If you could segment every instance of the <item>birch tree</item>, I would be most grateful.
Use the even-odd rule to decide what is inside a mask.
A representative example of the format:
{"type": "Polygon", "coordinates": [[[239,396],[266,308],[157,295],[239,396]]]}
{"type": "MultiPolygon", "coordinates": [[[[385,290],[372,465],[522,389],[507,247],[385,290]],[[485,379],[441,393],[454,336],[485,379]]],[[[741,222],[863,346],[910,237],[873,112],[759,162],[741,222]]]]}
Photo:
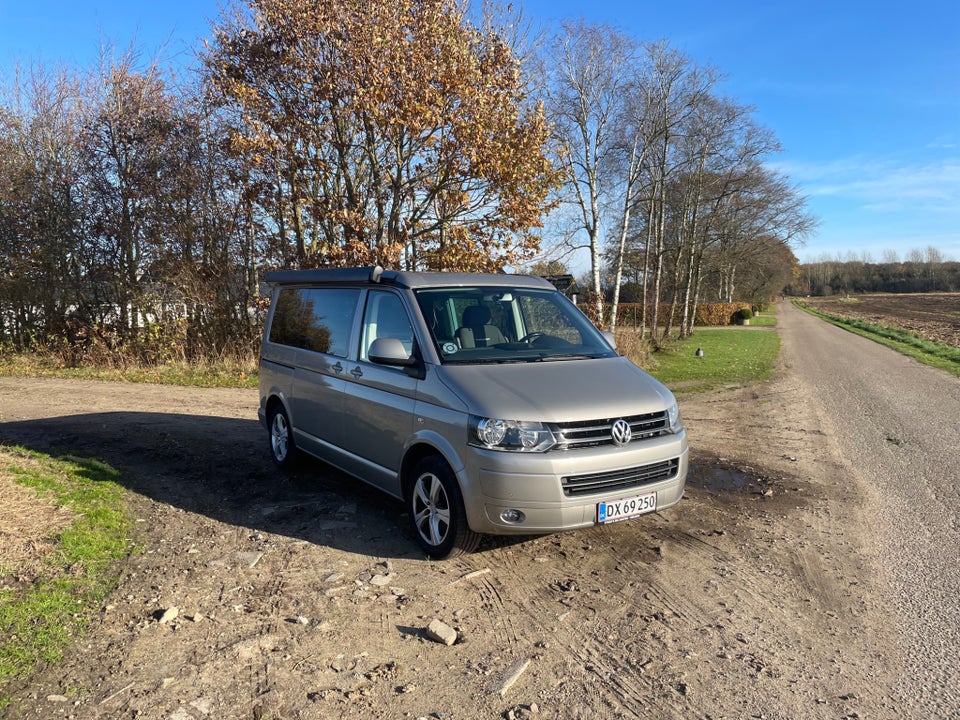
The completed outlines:
{"type": "Polygon", "coordinates": [[[732,298],[735,274],[757,243],[779,242],[785,246],[803,238],[814,222],[805,211],[803,198],[764,164],[780,147],[770,131],[754,122],[751,108],[715,94],[718,76],[713,69],[700,67],[662,42],[647,47],[645,144],[644,163],[635,213],[631,217],[630,242],[610,253],[611,261],[633,263],[632,273],[642,278],[644,292],[643,321],[655,345],[671,334],[677,317],[681,336],[690,335],[706,272],[717,272],[723,292],[732,298]],[[661,313],[661,304],[667,302],[668,310],[661,313]]]}
{"type": "Polygon", "coordinates": [[[618,164],[615,157],[621,135],[616,123],[625,116],[625,103],[631,91],[631,73],[634,68],[636,45],[625,34],[609,26],[567,21],[551,41],[545,55],[546,87],[545,92],[547,111],[552,122],[557,151],[557,162],[562,175],[562,203],[571,210],[573,244],[589,249],[591,282],[594,293],[594,313],[599,322],[603,317],[602,270],[602,248],[605,204],[612,202],[619,189],[618,164]]]}
{"type": "Polygon", "coordinates": [[[697,126],[689,121],[710,90],[715,80],[713,73],[699,68],[683,54],[662,42],[647,45],[646,56],[650,75],[648,138],[650,149],[646,168],[649,193],[643,200],[645,216],[643,276],[645,301],[643,311],[645,323],[655,344],[660,341],[660,306],[664,285],[664,275],[670,223],[678,220],[677,208],[670,205],[669,197],[680,176],[688,171],[689,156],[677,152],[677,144],[697,126]]]}

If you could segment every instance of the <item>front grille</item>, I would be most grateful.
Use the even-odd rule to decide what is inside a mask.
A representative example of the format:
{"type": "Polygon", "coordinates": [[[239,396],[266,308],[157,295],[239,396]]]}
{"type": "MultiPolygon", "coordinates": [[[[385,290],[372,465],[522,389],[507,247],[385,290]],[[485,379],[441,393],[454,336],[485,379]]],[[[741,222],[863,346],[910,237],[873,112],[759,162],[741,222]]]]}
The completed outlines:
{"type": "MultiPolygon", "coordinates": [[[[613,444],[612,425],[620,418],[615,417],[597,420],[562,423],[557,425],[555,431],[559,439],[557,449],[569,449],[607,445],[613,444]]],[[[666,411],[661,411],[622,418],[630,424],[632,433],[631,442],[652,437],[656,437],[669,432],[669,419],[666,411]]]]}
{"type": "Polygon", "coordinates": [[[562,487],[565,495],[570,497],[593,494],[604,492],[614,492],[669,479],[677,475],[679,467],[679,457],[669,460],[643,466],[612,471],[579,475],[561,478],[562,487]]]}

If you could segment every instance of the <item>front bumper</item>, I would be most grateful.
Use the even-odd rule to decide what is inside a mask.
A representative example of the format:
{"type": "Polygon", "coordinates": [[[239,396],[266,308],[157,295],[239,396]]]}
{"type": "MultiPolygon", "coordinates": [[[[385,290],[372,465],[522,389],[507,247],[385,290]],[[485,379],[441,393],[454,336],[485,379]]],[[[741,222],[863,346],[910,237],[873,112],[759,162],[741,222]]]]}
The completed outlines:
{"type": "Polygon", "coordinates": [[[549,533],[597,525],[597,504],[654,492],[657,496],[657,511],[669,508],[682,499],[688,467],[688,451],[685,433],[675,435],[638,442],[628,449],[609,447],[588,450],[535,454],[503,453],[474,448],[460,477],[470,528],[477,532],[492,534],[530,534],[549,533]],[[676,471],[672,476],[615,490],[599,490],[595,493],[571,496],[565,494],[562,479],[567,476],[638,468],[659,463],[677,458],[676,471]],[[500,515],[506,510],[519,510],[525,518],[522,522],[505,522],[500,515]]]}

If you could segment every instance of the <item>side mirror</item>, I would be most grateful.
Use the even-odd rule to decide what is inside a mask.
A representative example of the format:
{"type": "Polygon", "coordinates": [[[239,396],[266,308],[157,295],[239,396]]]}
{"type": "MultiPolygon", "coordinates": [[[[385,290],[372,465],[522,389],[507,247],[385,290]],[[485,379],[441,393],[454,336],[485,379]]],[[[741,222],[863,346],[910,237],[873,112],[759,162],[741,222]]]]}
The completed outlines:
{"type": "Polygon", "coordinates": [[[385,365],[411,367],[417,364],[417,358],[407,352],[402,342],[396,338],[384,337],[375,339],[368,350],[368,357],[372,362],[385,365]]]}
{"type": "Polygon", "coordinates": [[[616,340],[614,334],[609,331],[602,331],[602,335],[607,341],[611,348],[615,350],[617,349],[616,340]]]}

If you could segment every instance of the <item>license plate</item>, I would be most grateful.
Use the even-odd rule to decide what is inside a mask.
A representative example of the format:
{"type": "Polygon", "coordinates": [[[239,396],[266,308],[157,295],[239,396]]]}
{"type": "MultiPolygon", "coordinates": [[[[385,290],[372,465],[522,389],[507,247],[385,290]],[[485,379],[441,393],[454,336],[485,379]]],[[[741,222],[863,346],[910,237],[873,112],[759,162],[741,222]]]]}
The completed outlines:
{"type": "Polygon", "coordinates": [[[651,493],[608,502],[600,502],[597,506],[597,523],[609,523],[627,519],[655,511],[657,502],[657,493],[651,493]]]}

